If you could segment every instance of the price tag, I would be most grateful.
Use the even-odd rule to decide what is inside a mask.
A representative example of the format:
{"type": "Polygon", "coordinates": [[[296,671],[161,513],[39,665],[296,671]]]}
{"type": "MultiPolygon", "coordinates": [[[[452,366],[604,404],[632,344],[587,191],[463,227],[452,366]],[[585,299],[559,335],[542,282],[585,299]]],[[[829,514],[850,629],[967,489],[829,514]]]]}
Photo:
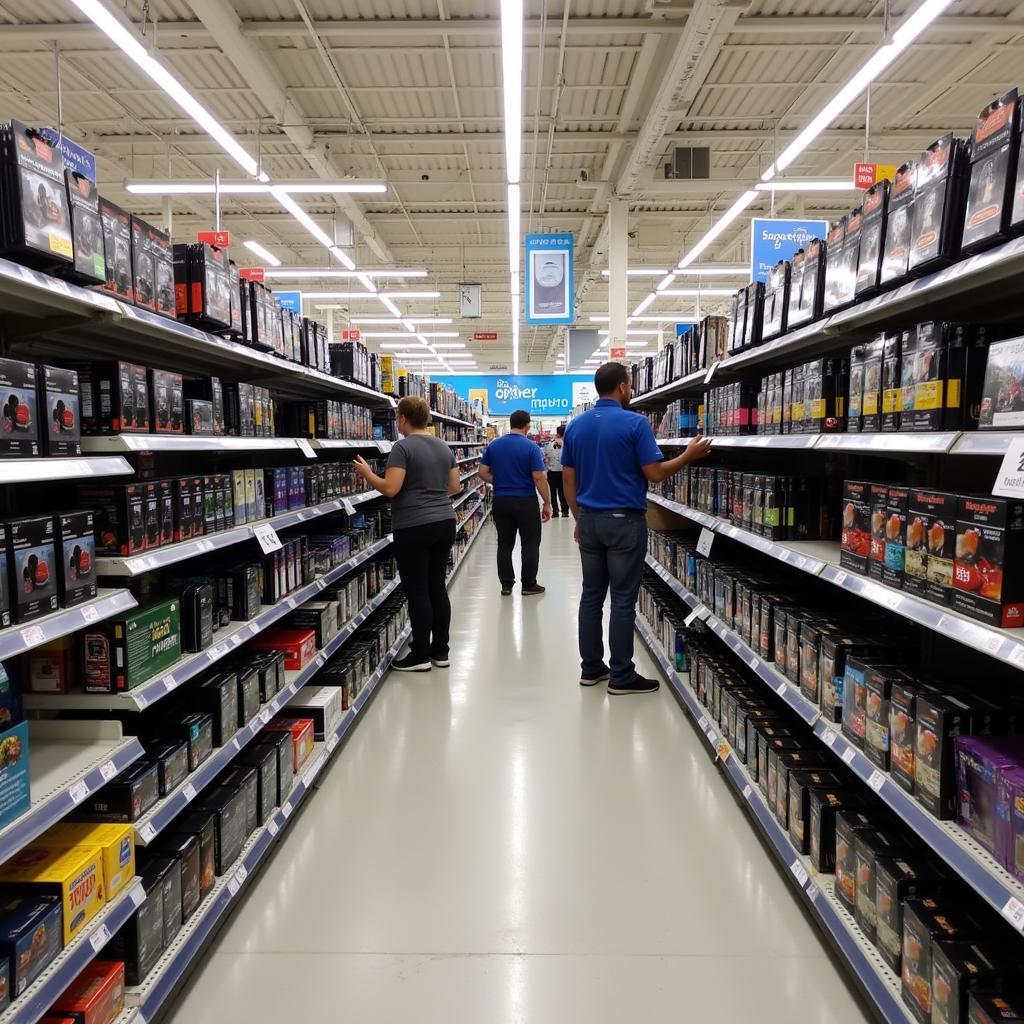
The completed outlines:
{"type": "Polygon", "coordinates": [[[333,735],[327,740],[326,749],[329,754],[333,753],[337,746],[339,741],[337,735],[333,735]]]}
{"type": "Polygon", "coordinates": [[[249,623],[248,628],[251,635],[256,635],[261,631],[261,627],[259,623],[254,621],[249,623]]]}
{"type": "Polygon", "coordinates": [[[983,627],[967,623],[965,631],[967,635],[975,645],[983,648],[989,652],[994,654],[1002,645],[1003,641],[1002,637],[983,627]]]}
{"type": "Polygon", "coordinates": [[[707,732],[707,736],[710,742],[713,744],[717,741],[717,733],[713,728],[709,728],[707,732]]]}
{"type": "Polygon", "coordinates": [[[173,674],[169,674],[162,677],[162,681],[165,691],[169,692],[175,688],[177,684],[173,674]]]}
{"type": "Polygon", "coordinates": [[[776,693],[781,696],[785,694],[787,690],[787,683],[781,681],[776,688],[776,693]]]}
{"type": "Polygon", "coordinates": [[[742,793],[743,797],[748,800],[751,798],[752,792],[752,787],[748,784],[743,787],[742,793]]]}
{"type": "Polygon", "coordinates": [[[269,522],[252,526],[252,533],[259,543],[264,554],[268,554],[281,549],[283,545],[274,528],[269,522]]]}
{"type": "Polygon", "coordinates": [[[240,886],[235,877],[232,877],[228,883],[228,887],[231,897],[235,897],[239,890],[240,886]]]}
{"type": "Polygon", "coordinates": [[[89,623],[94,622],[99,618],[99,613],[94,604],[89,604],[81,607],[81,614],[84,621],[89,623]]]}
{"type": "Polygon", "coordinates": [[[707,720],[705,716],[701,716],[701,717],[698,721],[698,726],[702,731],[706,729],[707,725],[707,720]]]}
{"type": "Polygon", "coordinates": [[[880,791],[885,781],[885,777],[883,773],[876,769],[868,779],[868,785],[877,793],[880,791]]]}
{"type": "Polygon", "coordinates": [[[293,807],[290,801],[286,801],[282,808],[282,813],[286,819],[289,817],[293,810],[293,807]]]}
{"type": "Polygon", "coordinates": [[[703,383],[706,384],[710,383],[715,371],[719,365],[719,361],[715,360],[709,367],[705,375],[703,383]]]}
{"type": "Polygon", "coordinates": [[[118,770],[112,760],[108,760],[100,766],[100,772],[101,776],[105,782],[109,782],[113,777],[117,775],[118,770]]]}
{"type": "Polygon", "coordinates": [[[197,793],[194,787],[191,783],[186,783],[182,788],[182,792],[186,800],[190,802],[194,800],[197,794],[197,793]]]}
{"type": "Polygon", "coordinates": [[[259,718],[263,725],[268,724],[271,718],[271,712],[269,708],[263,708],[260,712],[259,718]]]}
{"type": "Polygon", "coordinates": [[[833,578],[833,582],[835,585],[842,586],[847,578],[847,573],[844,571],[838,571],[833,578]]]}
{"type": "Polygon", "coordinates": [[[25,628],[20,631],[22,639],[26,646],[31,647],[44,643],[45,635],[43,629],[37,625],[25,628]]]}
{"type": "Polygon", "coordinates": [[[1002,915],[1019,931],[1024,932],[1024,904],[1015,897],[1011,896],[1002,909],[1002,915]]]}
{"type": "Polygon", "coordinates": [[[752,670],[756,672],[760,665],[760,660],[756,657],[752,657],[749,662],[749,666],[752,670]]]}
{"type": "Polygon", "coordinates": [[[139,908],[145,901],[146,897],[146,893],[140,884],[134,884],[130,890],[130,898],[134,907],[139,908]]]}
{"type": "Polygon", "coordinates": [[[808,896],[812,902],[816,902],[819,895],[820,891],[816,885],[812,884],[806,888],[808,896]]]}
{"type": "Polygon", "coordinates": [[[96,954],[110,941],[111,935],[108,927],[104,924],[95,930],[90,937],[90,944],[96,954]]]}
{"type": "Polygon", "coordinates": [[[1024,438],[1016,438],[1010,442],[1002,460],[992,491],[994,495],[1009,497],[1024,497],[1024,438]]]}
{"type": "Polygon", "coordinates": [[[800,886],[802,887],[806,885],[809,879],[808,873],[801,863],[797,858],[790,866],[791,871],[797,879],[800,886]]]}
{"type": "Polygon", "coordinates": [[[138,830],[141,838],[147,844],[151,842],[156,836],[156,830],[152,823],[147,822],[138,830]]]}
{"type": "Polygon", "coordinates": [[[1024,646],[1018,643],[1010,653],[1009,656],[1009,661],[1019,668],[1024,668],[1024,646]]]}
{"type": "Polygon", "coordinates": [[[355,507],[351,500],[347,498],[342,498],[342,504],[346,515],[351,516],[355,515],[356,513],[355,507]]]}
{"type": "Polygon", "coordinates": [[[212,662],[221,659],[228,653],[228,647],[224,644],[220,644],[212,647],[208,650],[207,655],[208,659],[212,662]]]}
{"type": "Polygon", "coordinates": [[[693,624],[693,622],[697,620],[702,606],[699,607],[691,611],[689,615],[684,620],[684,626],[688,627],[693,624]]]}
{"type": "Polygon", "coordinates": [[[841,757],[842,761],[848,765],[851,764],[855,757],[855,749],[852,747],[847,747],[841,757]]]}
{"type": "Polygon", "coordinates": [[[822,740],[826,746],[830,748],[834,747],[836,736],[835,732],[833,730],[826,727],[825,731],[822,736],[822,740]]]}
{"type": "Polygon", "coordinates": [[[714,537],[714,533],[706,527],[703,527],[697,543],[697,551],[705,557],[709,557],[714,537]]]}
{"type": "Polygon", "coordinates": [[[79,781],[69,788],[69,795],[75,805],[81,803],[89,794],[89,790],[83,779],[79,781]]]}
{"type": "Polygon", "coordinates": [[[271,836],[276,836],[279,830],[279,827],[275,819],[272,818],[268,823],[268,831],[271,836]]]}
{"type": "Polygon", "coordinates": [[[312,459],[316,458],[316,453],[308,440],[303,438],[296,439],[297,447],[307,458],[312,459]]]}
{"type": "Polygon", "coordinates": [[[247,869],[243,863],[238,869],[234,877],[240,884],[244,883],[248,876],[247,869]]]}
{"type": "Polygon", "coordinates": [[[215,549],[212,541],[206,540],[201,540],[197,542],[197,548],[200,553],[207,553],[215,549]]]}

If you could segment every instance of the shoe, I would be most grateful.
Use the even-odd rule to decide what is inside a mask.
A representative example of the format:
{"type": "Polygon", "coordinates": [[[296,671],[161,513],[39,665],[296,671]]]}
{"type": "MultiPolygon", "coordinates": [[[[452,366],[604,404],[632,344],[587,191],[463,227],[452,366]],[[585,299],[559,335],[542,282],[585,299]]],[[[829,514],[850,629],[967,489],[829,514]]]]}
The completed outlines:
{"type": "Polygon", "coordinates": [[[501,588],[501,596],[510,596],[513,591],[512,587],[503,585],[501,588]]]}
{"type": "Polygon", "coordinates": [[[536,584],[531,587],[523,587],[522,592],[523,596],[531,596],[543,594],[546,590],[546,587],[536,584]]]}
{"type": "Polygon", "coordinates": [[[393,670],[404,672],[427,672],[431,670],[431,660],[414,656],[410,653],[403,658],[394,660],[391,666],[393,670]]]}
{"type": "Polygon", "coordinates": [[[630,682],[616,684],[609,682],[607,693],[614,695],[621,695],[640,694],[657,692],[660,687],[660,681],[636,675],[630,682]]]}
{"type": "Polygon", "coordinates": [[[582,673],[580,679],[580,685],[590,687],[608,681],[610,677],[610,672],[607,667],[603,667],[598,672],[589,674],[587,673],[582,673]]]}
{"type": "Polygon", "coordinates": [[[567,512],[561,514],[561,517],[567,518],[571,515],[567,512]]]}
{"type": "Polygon", "coordinates": [[[450,667],[450,661],[448,655],[438,656],[431,655],[430,660],[432,666],[439,668],[446,668],[450,667]]]}

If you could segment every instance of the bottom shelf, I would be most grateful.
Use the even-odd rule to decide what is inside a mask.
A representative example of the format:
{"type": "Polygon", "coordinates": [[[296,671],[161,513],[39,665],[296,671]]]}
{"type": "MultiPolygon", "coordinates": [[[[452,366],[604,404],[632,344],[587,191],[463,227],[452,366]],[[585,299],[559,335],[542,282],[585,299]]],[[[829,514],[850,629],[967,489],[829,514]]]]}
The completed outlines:
{"type": "Polygon", "coordinates": [[[832,941],[835,948],[855,976],[881,1018],[890,1024],[910,1024],[914,1019],[902,1003],[899,978],[885,964],[875,949],[834,895],[832,876],[820,876],[812,867],[809,860],[797,850],[769,807],[758,786],[721,736],[711,714],[699,701],[689,686],[675,670],[660,648],[647,623],[638,614],[636,629],[675,695],[701,731],[712,753],[720,763],[724,774],[737,791],[784,870],[795,880],[804,904],[832,941]]]}

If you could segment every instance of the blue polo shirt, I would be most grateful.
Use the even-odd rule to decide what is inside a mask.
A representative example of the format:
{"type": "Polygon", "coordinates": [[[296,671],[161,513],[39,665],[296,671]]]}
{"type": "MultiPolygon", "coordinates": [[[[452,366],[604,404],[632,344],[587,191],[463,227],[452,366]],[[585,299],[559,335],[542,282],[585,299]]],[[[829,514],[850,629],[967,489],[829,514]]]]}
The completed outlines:
{"type": "Polygon", "coordinates": [[[543,472],[545,468],[543,456],[540,447],[524,434],[512,432],[493,440],[482,453],[480,463],[491,468],[494,481],[493,485],[495,497],[529,498],[535,495],[535,484],[531,473],[538,471],[543,472]]]}
{"type": "Polygon", "coordinates": [[[575,470],[578,502],[585,510],[624,509],[646,510],[648,483],[641,470],[643,465],[661,461],[663,457],[648,421],[644,416],[623,409],[617,401],[610,399],[599,399],[591,410],[573,419],[566,430],[562,455],[562,466],[575,470]]]}

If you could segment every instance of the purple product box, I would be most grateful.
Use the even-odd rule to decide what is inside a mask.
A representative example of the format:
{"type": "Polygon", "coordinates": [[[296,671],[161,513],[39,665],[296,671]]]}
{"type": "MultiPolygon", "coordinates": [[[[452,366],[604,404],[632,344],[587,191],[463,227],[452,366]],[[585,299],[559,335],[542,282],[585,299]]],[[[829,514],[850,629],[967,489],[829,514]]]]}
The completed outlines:
{"type": "Polygon", "coordinates": [[[289,470],[285,468],[264,469],[264,486],[267,511],[270,515],[277,515],[289,511],[289,470]]]}
{"type": "Polygon", "coordinates": [[[290,510],[305,507],[306,503],[305,494],[305,476],[303,467],[289,467],[287,471],[288,475],[288,506],[290,510]]]}
{"type": "Polygon", "coordinates": [[[1008,736],[986,737],[963,735],[955,738],[957,782],[957,822],[984,847],[998,857],[1000,782],[1003,772],[1024,767],[1024,736],[1008,736]]]}
{"type": "Polygon", "coordinates": [[[1003,771],[1000,778],[998,815],[996,827],[996,857],[1005,868],[1019,880],[1024,881],[1024,768],[1011,768],[1003,771]]]}

